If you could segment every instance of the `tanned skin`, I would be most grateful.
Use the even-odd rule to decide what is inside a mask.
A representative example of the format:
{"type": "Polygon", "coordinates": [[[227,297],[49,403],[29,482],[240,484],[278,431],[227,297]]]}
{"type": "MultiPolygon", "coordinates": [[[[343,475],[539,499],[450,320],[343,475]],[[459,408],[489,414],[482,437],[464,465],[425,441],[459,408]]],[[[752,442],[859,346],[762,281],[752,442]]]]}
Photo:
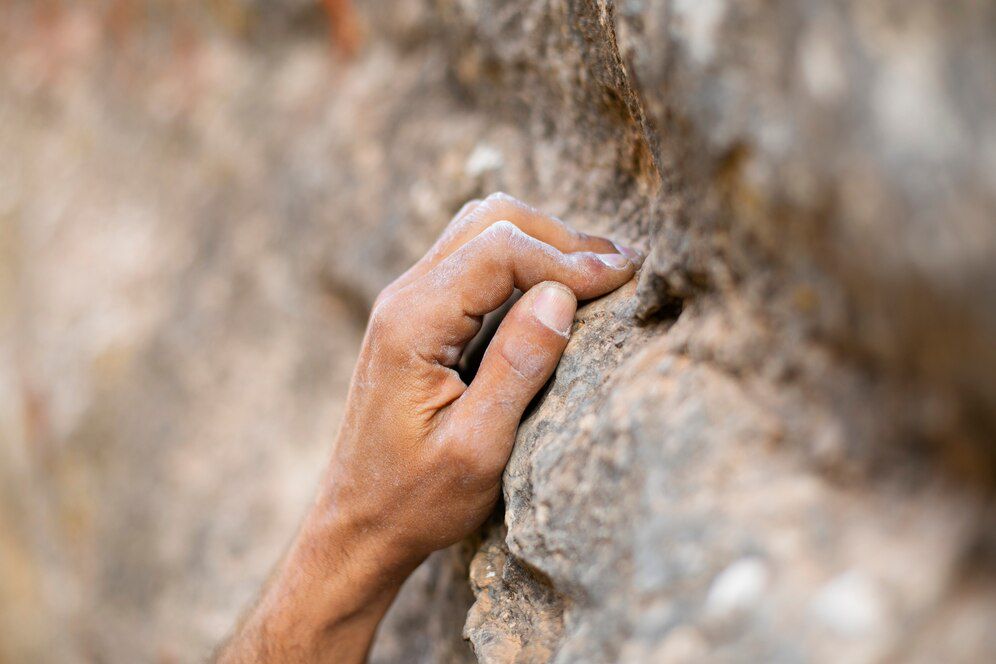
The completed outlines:
{"type": "Polygon", "coordinates": [[[495,506],[519,421],[527,405],[551,376],[568,341],[577,301],[604,295],[630,280],[642,261],[642,254],[604,238],[587,235],[509,196],[497,194],[465,204],[426,256],[378,295],[350,386],[344,417],[314,503],[286,554],[255,604],[216,657],[219,663],[294,662],[364,662],[379,622],[405,579],[431,552],[457,542],[478,529],[495,506]],[[517,288],[525,293],[501,323],[470,386],[463,382],[455,369],[464,347],[480,329],[484,315],[500,307],[517,288]]]}

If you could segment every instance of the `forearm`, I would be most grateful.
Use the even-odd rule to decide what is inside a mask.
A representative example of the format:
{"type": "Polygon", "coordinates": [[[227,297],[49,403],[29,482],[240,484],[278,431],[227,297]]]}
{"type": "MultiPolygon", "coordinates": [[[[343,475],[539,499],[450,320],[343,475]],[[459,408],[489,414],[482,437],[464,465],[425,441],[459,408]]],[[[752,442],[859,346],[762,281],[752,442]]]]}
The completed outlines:
{"type": "Polygon", "coordinates": [[[398,557],[386,540],[374,531],[348,519],[337,516],[326,518],[327,509],[318,506],[303,525],[292,546],[264,590],[260,599],[216,659],[221,664],[252,662],[364,662],[377,627],[405,578],[420,561],[398,557]]]}

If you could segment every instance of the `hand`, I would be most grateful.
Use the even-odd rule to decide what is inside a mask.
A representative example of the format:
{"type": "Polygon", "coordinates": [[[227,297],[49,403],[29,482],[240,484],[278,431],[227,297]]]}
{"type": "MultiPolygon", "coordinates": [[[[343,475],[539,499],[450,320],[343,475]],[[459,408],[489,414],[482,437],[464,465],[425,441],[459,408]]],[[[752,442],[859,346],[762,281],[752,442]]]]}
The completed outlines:
{"type": "Polygon", "coordinates": [[[494,508],[521,414],[554,370],[568,341],[578,299],[595,298],[621,286],[633,276],[643,256],[608,239],[586,235],[508,196],[497,194],[466,204],[426,256],[382,292],[376,300],[350,389],[345,414],[316,503],[261,601],[220,658],[228,661],[287,660],[363,661],[377,625],[403,581],[429,553],[461,540],[480,526],[494,508]],[[480,329],[483,316],[504,304],[517,288],[525,293],[502,321],[469,387],[454,370],[467,344],[480,329]]]}

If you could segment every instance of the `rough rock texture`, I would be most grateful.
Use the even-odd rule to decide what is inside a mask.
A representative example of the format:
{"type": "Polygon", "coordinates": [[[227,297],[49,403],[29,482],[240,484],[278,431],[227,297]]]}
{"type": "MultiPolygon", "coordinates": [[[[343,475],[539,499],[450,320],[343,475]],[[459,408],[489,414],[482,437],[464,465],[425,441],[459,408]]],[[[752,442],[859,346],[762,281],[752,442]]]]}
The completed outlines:
{"type": "Polygon", "coordinates": [[[384,624],[372,657],[376,662],[983,661],[996,649],[996,527],[992,514],[996,433],[996,8],[975,0],[830,2],[415,0],[328,4],[334,24],[311,2],[230,0],[181,9],[169,2],[86,4],[20,0],[0,20],[0,155],[0,305],[0,661],[190,661],[205,657],[252,596],[304,510],[335,422],[368,306],[377,291],[421,253],[462,201],[504,189],[594,231],[611,232],[651,251],[637,282],[580,310],[575,332],[557,373],[522,425],[505,480],[505,504],[480,537],[432,557],[409,581],[384,624]]]}

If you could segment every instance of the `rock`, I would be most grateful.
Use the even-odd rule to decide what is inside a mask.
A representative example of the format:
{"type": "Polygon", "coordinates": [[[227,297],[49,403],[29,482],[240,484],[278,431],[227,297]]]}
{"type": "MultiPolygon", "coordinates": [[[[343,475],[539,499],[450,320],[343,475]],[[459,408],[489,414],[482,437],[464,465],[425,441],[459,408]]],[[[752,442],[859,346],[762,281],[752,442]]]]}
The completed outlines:
{"type": "MultiPolygon", "coordinates": [[[[652,248],[634,299],[627,290],[580,310],[579,327],[549,388],[523,425],[505,477],[505,526],[490,529],[481,553],[508,583],[474,584],[478,598],[464,629],[481,661],[801,660],[903,658],[913,615],[939,621],[957,596],[962,557],[993,524],[982,516],[993,465],[991,406],[993,310],[981,284],[994,284],[993,188],[980,180],[986,155],[960,142],[965,131],[980,138],[994,130],[983,109],[996,107],[991,85],[944,88],[937,72],[958,68],[967,81],[981,74],[996,45],[996,33],[976,27],[993,18],[989,9],[939,12],[931,5],[876,3],[853,11],[809,5],[657,2],[561,3],[498,12],[488,3],[463,3],[451,24],[477,35],[470,53],[491,63],[489,87],[460,78],[472,93],[503,107],[494,81],[532,93],[527,107],[511,107],[538,142],[557,137],[563,177],[540,193],[545,199],[577,182],[587,186],[566,195],[574,210],[615,210],[610,226],[652,248]],[[596,187],[607,154],[615,154],[613,185],[596,187]],[[966,258],[951,263],[934,250],[966,258]],[[909,551],[924,551],[913,565],[909,551]]],[[[992,640],[977,634],[971,646],[956,648],[964,661],[981,659],[992,640]]],[[[993,615],[993,589],[987,584],[985,613],[993,615]]]]}
{"type": "Polygon", "coordinates": [[[2,19],[0,105],[0,239],[0,659],[15,661],[189,661],[205,658],[252,598],[299,521],[336,423],[369,306],[379,289],[419,257],[461,203],[499,189],[524,198],[592,232],[607,232],[651,252],[635,283],[580,308],[574,334],[555,376],[524,419],[504,479],[504,505],[477,537],[431,557],[406,585],[381,628],[371,659],[376,662],[984,661],[995,648],[996,583],[990,498],[996,466],[996,178],[995,9],[985,3],[882,0],[852,4],[659,0],[455,0],[354,3],[352,58],[329,52],[327,17],[305,0],[238,0],[182,9],[157,0],[149,13],[17,0],[2,19]]]}

